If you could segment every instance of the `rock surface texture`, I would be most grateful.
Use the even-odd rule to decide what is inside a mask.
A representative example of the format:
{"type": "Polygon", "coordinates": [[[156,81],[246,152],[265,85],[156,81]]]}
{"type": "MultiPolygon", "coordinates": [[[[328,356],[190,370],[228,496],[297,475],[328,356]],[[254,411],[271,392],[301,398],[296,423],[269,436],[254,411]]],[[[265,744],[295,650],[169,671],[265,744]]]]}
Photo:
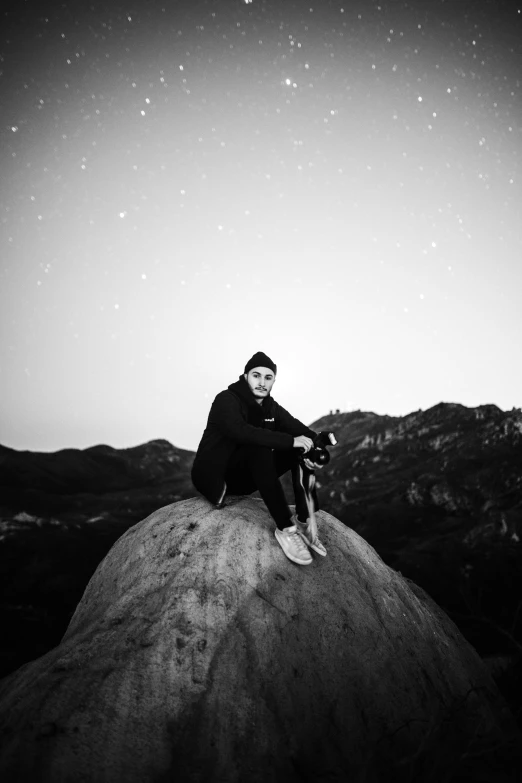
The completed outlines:
{"type": "Polygon", "coordinates": [[[274,524],[261,500],[237,496],[221,511],[197,497],[163,507],[127,531],[115,544],[93,575],[60,646],[6,678],[0,686],[1,778],[4,783],[15,781],[74,783],[260,782],[339,781],[389,781],[515,780],[517,728],[480,659],[455,626],[422,590],[386,565],[361,537],[322,510],[317,522],[329,555],[304,568],[287,561],[273,534],[274,524]]]}

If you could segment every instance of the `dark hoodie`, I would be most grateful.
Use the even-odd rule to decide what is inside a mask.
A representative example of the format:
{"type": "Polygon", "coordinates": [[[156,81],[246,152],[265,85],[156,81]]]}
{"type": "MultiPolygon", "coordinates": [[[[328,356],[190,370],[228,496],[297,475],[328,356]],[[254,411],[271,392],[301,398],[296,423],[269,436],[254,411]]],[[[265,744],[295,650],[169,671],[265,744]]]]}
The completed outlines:
{"type": "Polygon", "coordinates": [[[284,450],[293,448],[293,439],[302,434],[315,441],[317,434],[291,415],[269,395],[259,404],[251,391],[245,378],[242,374],[238,380],[216,396],[210,411],[207,424],[198,448],[192,469],[192,481],[197,490],[213,503],[217,503],[223,492],[225,476],[230,457],[237,448],[243,445],[255,445],[284,450]]]}

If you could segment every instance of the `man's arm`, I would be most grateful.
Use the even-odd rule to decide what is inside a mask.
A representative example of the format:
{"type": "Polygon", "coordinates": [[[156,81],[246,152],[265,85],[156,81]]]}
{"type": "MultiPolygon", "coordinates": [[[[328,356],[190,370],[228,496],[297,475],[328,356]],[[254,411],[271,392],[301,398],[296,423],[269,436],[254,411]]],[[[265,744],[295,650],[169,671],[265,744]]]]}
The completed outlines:
{"type": "Polygon", "coordinates": [[[300,421],[294,417],[285,409],[277,403],[276,414],[276,425],[278,429],[295,437],[300,435],[304,435],[310,438],[315,442],[318,433],[313,431],[300,421]]]}
{"type": "Polygon", "coordinates": [[[223,435],[240,444],[265,446],[274,449],[283,450],[293,448],[293,438],[289,432],[269,430],[251,425],[243,417],[239,400],[232,394],[228,392],[222,392],[215,399],[209,415],[209,423],[217,428],[223,435]]]}

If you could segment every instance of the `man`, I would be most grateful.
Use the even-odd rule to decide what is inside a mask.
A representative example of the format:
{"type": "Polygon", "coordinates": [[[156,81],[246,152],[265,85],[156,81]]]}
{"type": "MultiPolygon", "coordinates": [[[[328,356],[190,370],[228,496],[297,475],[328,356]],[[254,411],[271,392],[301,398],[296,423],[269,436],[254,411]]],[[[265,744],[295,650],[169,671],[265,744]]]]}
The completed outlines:
{"type": "MultiPolygon", "coordinates": [[[[217,395],[212,405],[207,424],[197,451],[192,470],[192,481],[197,490],[216,506],[222,508],[226,494],[250,494],[258,490],[276,524],[275,536],[287,557],[294,562],[303,565],[311,563],[312,559],[308,546],[323,556],[327,553],[317,535],[312,539],[306,524],[309,513],[303,493],[298,484],[298,466],[301,455],[310,451],[318,435],[292,416],[272,398],[270,393],[276,378],[277,366],[265,353],[257,352],[247,363],[239,380],[217,395]],[[297,514],[293,515],[287,503],[278,477],[292,469],[297,514]]],[[[314,464],[304,457],[307,468],[313,470],[314,464]]]]}

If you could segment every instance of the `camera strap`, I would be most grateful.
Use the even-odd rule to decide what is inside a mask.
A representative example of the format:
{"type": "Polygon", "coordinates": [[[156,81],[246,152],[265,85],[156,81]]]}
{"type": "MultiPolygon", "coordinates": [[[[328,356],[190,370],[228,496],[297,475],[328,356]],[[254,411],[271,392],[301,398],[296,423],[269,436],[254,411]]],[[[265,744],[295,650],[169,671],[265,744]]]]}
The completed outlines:
{"type": "Polygon", "coordinates": [[[296,481],[294,481],[294,492],[299,493],[299,497],[296,496],[296,512],[304,507],[307,509],[306,536],[313,542],[317,536],[317,524],[315,516],[315,511],[319,508],[315,485],[315,472],[307,467],[300,458],[297,464],[297,472],[296,481]]]}

